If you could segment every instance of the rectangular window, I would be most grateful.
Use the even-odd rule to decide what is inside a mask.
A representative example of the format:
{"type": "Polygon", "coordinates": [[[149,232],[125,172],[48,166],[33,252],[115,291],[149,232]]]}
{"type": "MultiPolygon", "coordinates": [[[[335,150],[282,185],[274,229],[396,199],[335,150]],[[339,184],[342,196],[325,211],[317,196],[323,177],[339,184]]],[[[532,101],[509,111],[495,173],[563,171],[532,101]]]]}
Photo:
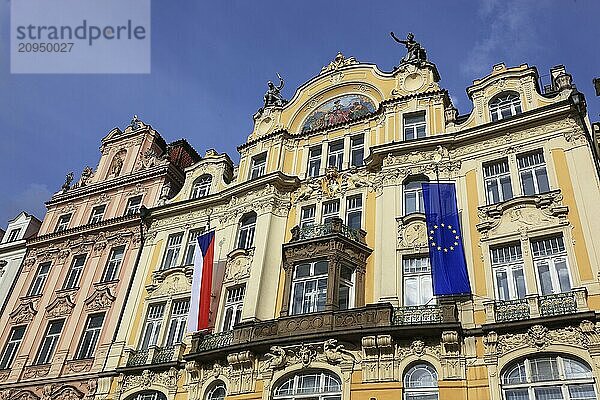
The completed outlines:
{"type": "Polygon", "coordinates": [[[360,229],[362,225],[362,195],[355,195],[347,198],[346,215],[346,223],[348,227],[355,229],[360,229]]]}
{"type": "Polygon", "coordinates": [[[315,224],[315,213],[316,209],[315,205],[309,205],[311,206],[306,206],[301,208],[300,227],[309,227],[315,224]]]}
{"type": "Polygon", "coordinates": [[[59,232],[63,231],[67,229],[72,215],[70,212],[69,214],[61,215],[58,220],[55,230],[55,232],[59,232]]]}
{"type": "Polygon", "coordinates": [[[540,292],[544,295],[555,293],[569,292],[572,289],[566,250],[562,236],[558,236],[531,241],[532,253],[537,274],[540,292]]]}
{"type": "Polygon", "coordinates": [[[117,278],[119,269],[124,255],[125,245],[112,248],[102,278],[102,282],[106,282],[115,280],[117,278]]]}
{"type": "Polygon", "coordinates": [[[189,311],[189,298],[184,300],[178,300],[173,302],[171,316],[167,338],[166,346],[173,346],[174,344],[181,343],[186,330],[188,313],[189,311]]]}
{"type": "Polygon", "coordinates": [[[104,313],[99,314],[89,315],[87,320],[84,332],[83,333],[77,353],[76,359],[86,359],[93,358],[94,354],[101,331],[104,319],[104,313]]]}
{"type": "Polygon", "coordinates": [[[359,167],[364,164],[364,135],[360,135],[351,138],[351,165],[359,167]]]}
{"type": "Polygon", "coordinates": [[[10,231],[8,237],[7,242],[11,242],[16,241],[21,231],[21,228],[15,228],[10,231]]]}
{"type": "Polygon", "coordinates": [[[10,368],[13,361],[16,355],[25,333],[26,326],[20,326],[12,328],[7,342],[0,358],[0,370],[6,369],[10,368]]]}
{"type": "Polygon", "coordinates": [[[224,313],[222,331],[231,331],[235,325],[240,322],[242,312],[244,296],[245,296],[245,285],[242,285],[227,289],[226,298],[224,309],[224,313]]]}
{"type": "Polygon", "coordinates": [[[34,364],[36,365],[45,364],[49,363],[52,357],[54,351],[56,347],[64,324],[64,320],[58,320],[49,322],[44,338],[40,347],[34,364]]]}
{"type": "Polygon", "coordinates": [[[238,239],[238,249],[251,249],[254,245],[254,240],[256,225],[256,213],[252,213],[242,218],[240,222],[239,234],[238,239]]]}
{"type": "Polygon", "coordinates": [[[490,255],[494,279],[494,283],[496,291],[496,298],[499,300],[511,300],[519,298],[524,298],[526,294],[526,286],[523,268],[523,260],[521,247],[520,243],[516,243],[490,249],[490,255]]]}
{"type": "Polygon", "coordinates": [[[317,177],[320,173],[322,149],[321,146],[317,146],[309,149],[308,172],[308,176],[313,177],[317,177]]]}
{"type": "Polygon", "coordinates": [[[350,268],[344,265],[340,267],[339,293],[339,297],[338,304],[340,310],[351,309],[354,305],[354,271],[350,268]]]}
{"type": "Polygon", "coordinates": [[[322,210],[322,220],[324,224],[329,222],[334,218],[339,218],[339,207],[340,205],[339,200],[333,200],[335,201],[331,201],[323,203],[322,210]]]}
{"type": "Polygon", "coordinates": [[[517,160],[519,168],[519,172],[524,196],[525,195],[532,195],[547,192],[550,190],[543,152],[540,150],[532,153],[522,154],[517,156],[517,160]]]}
{"type": "Polygon", "coordinates": [[[324,259],[323,261],[301,264],[295,266],[292,284],[291,303],[292,303],[291,310],[294,315],[314,312],[323,311],[325,307],[327,289],[328,271],[328,262],[324,259]]]}
{"type": "Polygon", "coordinates": [[[488,204],[493,204],[511,199],[513,197],[510,174],[509,166],[507,158],[490,163],[484,164],[483,166],[485,186],[488,204]]]}
{"type": "Polygon", "coordinates": [[[125,215],[131,215],[139,213],[140,208],[142,203],[142,196],[140,195],[128,199],[127,204],[126,210],[125,211],[125,215]]]}
{"type": "Polygon", "coordinates": [[[265,174],[265,171],[267,155],[268,154],[264,153],[263,154],[256,156],[252,158],[251,171],[251,179],[254,179],[259,177],[265,174]]]}
{"type": "Polygon", "coordinates": [[[146,320],[145,325],[144,333],[141,345],[141,349],[147,349],[151,346],[156,346],[157,344],[163,317],[165,305],[164,302],[160,304],[154,304],[149,306],[146,320]]]}
{"type": "Polygon", "coordinates": [[[51,265],[50,261],[39,265],[34,279],[28,293],[28,296],[36,296],[41,294],[43,288],[49,272],[51,265]]]}
{"type": "Polygon", "coordinates": [[[429,261],[429,257],[408,257],[403,259],[404,302],[404,306],[413,306],[429,304],[434,302],[433,294],[432,277],[431,269],[429,261]]]}
{"type": "Polygon", "coordinates": [[[404,125],[404,139],[409,140],[418,138],[422,138],[426,136],[426,129],[425,112],[420,113],[405,115],[403,119],[404,125]]]}
{"type": "Polygon", "coordinates": [[[105,211],[106,209],[106,205],[101,205],[93,208],[90,217],[89,224],[95,224],[101,222],[104,216],[105,211]]]}
{"type": "Polygon", "coordinates": [[[404,214],[407,215],[413,213],[425,213],[422,187],[422,183],[425,183],[425,181],[417,180],[419,181],[412,181],[408,182],[403,185],[404,199],[404,214]]]}
{"type": "Polygon", "coordinates": [[[195,251],[197,243],[197,238],[203,233],[204,229],[203,227],[202,229],[189,231],[188,240],[184,260],[184,265],[193,265],[194,261],[195,251]]]}
{"type": "Polygon", "coordinates": [[[81,277],[86,258],[86,255],[80,255],[73,258],[72,264],[65,281],[62,289],[71,289],[75,288],[79,286],[80,277],[81,277]]]}
{"type": "Polygon", "coordinates": [[[328,167],[335,167],[339,171],[341,171],[343,167],[344,145],[343,139],[329,144],[328,157],[328,167]]]}
{"type": "Polygon", "coordinates": [[[181,233],[173,234],[169,235],[167,242],[166,250],[164,256],[161,269],[167,269],[175,267],[178,260],[180,250],[182,242],[183,234],[181,231],[181,233]]]}

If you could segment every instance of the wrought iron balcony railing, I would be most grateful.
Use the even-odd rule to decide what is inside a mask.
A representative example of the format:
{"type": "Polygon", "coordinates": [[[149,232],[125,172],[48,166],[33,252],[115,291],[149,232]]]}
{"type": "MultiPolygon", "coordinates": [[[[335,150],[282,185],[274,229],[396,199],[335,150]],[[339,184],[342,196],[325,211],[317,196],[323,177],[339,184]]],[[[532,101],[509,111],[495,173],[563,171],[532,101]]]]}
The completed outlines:
{"type": "Polygon", "coordinates": [[[587,290],[584,288],[576,288],[568,292],[558,293],[540,296],[538,295],[529,295],[522,299],[518,299],[503,301],[492,301],[484,302],[484,306],[486,314],[486,323],[495,323],[525,320],[533,318],[559,316],[572,314],[589,310],[587,303],[587,290]]]}
{"type": "Polygon", "coordinates": [[[530,318],[530,308],[527,299],[514,299],[516,300],[498,301],[494,304],[495,310],[495,316],[496,322],[501,322],[519,320],[525,320],[530,318]]]}
{"type": "Polygon", "coordinates": [[[147,349],[126,349],[127,355],[126,367],[135,367],[153,364],[161,364],[181,360],[185,346],[183,343],[177,343],[173,345],[163,347],[151,346],[147,349]]]}
{"type": "Polygon", "coordinates": [[[127,364],[126,364],[128,367],[145,365],[147,363],[148,359],[149,350],[147,349],[143,349],[139,350],[133,350],[131,351],[127,360],[127,364]]]}
{"type": "Polygon", "coordinates": [[[457,322],[456,307],[454,304],[445,304],[437,305],[432,305],[407,306],[396,308],[394,312],[394,325],[420,325],[457,322]]]}
{"type": "Polygon", "coordinates": [[[218,333],[208,334],[203,336],[201,341],[198,346],[197,352],[214,350],[231,345],[233,338],[233,331],[227,331],[218,333]]]}
{"type": "Polygon", "coordinates": [[[365,243],[365,238],[366,234],[363,230],[351,228],[343,223],[342,218],[334,218],[329,222],[322,224],[305,226],[301,227],[297,226],[292,229],[292,241],[304,240],[317,238],[336,233],[355,241],[362,243],[365,243]]]}
{"type": "Polygon", "coordinates": [[[173,358],[175,351],[175,346],[167,346],[169,347],[156,348],[153,355],[152,359],[152,363],[157,364],[161,363],[165,363],[173,360],[173,358]]]}

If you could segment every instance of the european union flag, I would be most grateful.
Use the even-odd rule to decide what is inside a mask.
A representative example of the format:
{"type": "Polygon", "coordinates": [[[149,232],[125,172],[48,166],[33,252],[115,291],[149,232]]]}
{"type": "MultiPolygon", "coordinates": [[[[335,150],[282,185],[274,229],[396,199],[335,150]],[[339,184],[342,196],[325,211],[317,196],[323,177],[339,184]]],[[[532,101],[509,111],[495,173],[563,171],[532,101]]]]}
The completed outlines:
{"type": "Polygon", "coordinates": [[[434,295],[462,295],[471,293],[466,264],[458,213],[455,188],[454,183],[423,183],[422,186],[427,228],[428,232],[429,254],[432,272],[433,288],[434,295]]]}

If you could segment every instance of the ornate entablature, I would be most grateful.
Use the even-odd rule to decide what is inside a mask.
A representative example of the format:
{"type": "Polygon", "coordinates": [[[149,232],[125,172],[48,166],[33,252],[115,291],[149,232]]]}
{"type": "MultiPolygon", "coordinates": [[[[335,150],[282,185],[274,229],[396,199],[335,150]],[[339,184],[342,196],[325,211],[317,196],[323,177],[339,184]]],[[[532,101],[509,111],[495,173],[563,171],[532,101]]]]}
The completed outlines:
{"type": "Polygon", "coordinates": [[[567,217],[568,213],[568,207],[562,204],[562,195],[559,189],[549,192],[532,196],[522,196],[501,203],[480,207],[478,212],[480,223],[476,227],[482,235],[482,240],[492,237],[501,237],[509,235],[525,235],[529,232],[536,231],[555,226],[565,226],[569,224],[567,217]]]}
{"type": "Polygon", "coordinates": [[[167,370],[159,371],[144,370],[138,374],[121,374],[117,379],[117,389],[114,395],[114,400],[123,400],[135,393],[141,391],[156,390],[167,395],[169,399],[173,399],[177,391],[177,382],[183,372],[173,367],[167,370]]]}
{"type": "Polygon", "coordinates": [[[337,198],[345,195],[347,191],[355,189],[364,188],[371,191],[375,190],[376,180],[376,175],[363,168],[351,167],[348,171],[339,173],[336,168],[327,168],[325,176],[318,178],[308,177],[292,195],[292,201],[294,204],[315,199],[319,201],[325,199],[337,198]]]}

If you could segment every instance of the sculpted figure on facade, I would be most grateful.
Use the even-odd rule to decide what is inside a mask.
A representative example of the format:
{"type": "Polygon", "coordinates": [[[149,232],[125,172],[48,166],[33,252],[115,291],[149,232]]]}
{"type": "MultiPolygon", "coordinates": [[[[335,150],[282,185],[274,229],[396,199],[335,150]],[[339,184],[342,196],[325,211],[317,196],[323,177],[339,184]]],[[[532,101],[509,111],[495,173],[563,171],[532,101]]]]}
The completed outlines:
{"type": "Polygon", "coordinates": [[[397,42],[405,46],[407,50],[407,54],[401,59],[401,64],[406,63],[419,65],[427,59],[425,50],[420,44],[420,43],[414,40],[414,33],[408,33],[406,40],[401,40],[395,36],[394,32],[390,32],[391,37],[397,42]]]}
{"type": "Polygon", "coordinates": [[[270,351],[264,355],[267,359],[265,363],[265,366],[270,369],[276,369],[283,368],[287,361],[287,354],[286,350],[279,346],[271,346],[270,351]]]}
{"type": "Polygon", "coordinates": [[[338,364],[344,361],[355,361],[355,357],[350,351],[346,350],[344,345],[338,344],[338,341],[335,339],[329,339],[323,343],[323,353],[327,361],[332,364],[338,364]]]}
{"type": "Polygon", "coordinates": [[[267,82],[268,87],[267,91],[264,96],[264,108],[272,106],[282,106],[286,104],[287,100],[282,97],[281,93],[280,93],[284,86],[284,81],[278,72],[277,76],[280,82],[277,87],[271,80],[267,82]]]}
{"type": "Polygon", "coordinates": [[[66,191],[70,189],[71,188],[71,184],[74,178],[74,174],[72,171],[66,174],[65,181],[62,186],[62,191],[66,191]]]}

